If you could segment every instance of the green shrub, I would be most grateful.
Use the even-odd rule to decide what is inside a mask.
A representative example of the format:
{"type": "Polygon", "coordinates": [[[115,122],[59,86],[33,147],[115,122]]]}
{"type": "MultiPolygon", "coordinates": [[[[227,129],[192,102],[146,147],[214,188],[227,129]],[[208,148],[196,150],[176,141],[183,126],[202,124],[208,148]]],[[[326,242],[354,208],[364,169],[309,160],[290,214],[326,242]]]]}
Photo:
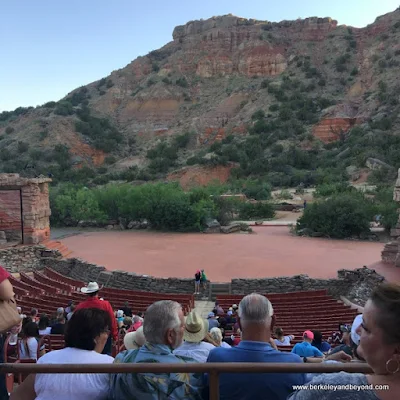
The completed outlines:
{"type": "Polygon", "coordinates": [[[172,82],[168,77],[164,77],[162,80],[162,82],[169,85],[173,83],[172,82]]]}
{"type": "Polygon", "coordinates": [[[74,113],[73,106],[70,101],[64,100],[66,101],[61,101],[57,103],[57,105],[54,110],[54,112],[55,114],[64,116],[71,115],[74,113]]]}
{"type": "Polygon", "coordinates": [[[269,107],[269,108],[270,111],[275,112],[273,111],[278,111],[280,107],[279,108],[279,104],[275,103],[273,104],[269,107]]]}
{"type": "Polygon", "coordinates": [[[175,83],[177,83],[175,84],[184,88],[187,88],[189,85],[185,77],[181,77],[177,79],[175,83]]]}
{"type": "Polygon", "coordinates": [[[17,148],[18,152],[21,153],[26,153],[24,152],[28,151],[29,147],[28,143],[20,141],[18,141],[17,148]]]}
{"type": "Polygon", "coordinates": [[[39,137],[42,142],[44,139],[48,137],[49,132],[46,130],[39,132],[39,137]]]}
{"type": "Polygon", "coordinates": [[[263,120],[265,117],[265,112],[261,109],[257,111],[251,116],[252,120],[259,121],[259,120],[263,120]]]}
{"type": "Polygon", "coordinates": [[[248,220],[259,218],[273,218],[275,214],[273,207],[270,203],[265,202],[249,203],[246,202],[241,204],[240,208],[239,216],[241,219],[248,220]]]}
{"type": "Polygon", "coordinates": [[[107,79],[106,87],[109,88],[113,87],[114,85],[113,81],[110,79],[108,81],[107,79]]]}
{"type": "Polygon", "coordinates": [[[322,184],[318,185],[313,195],[316,198],[326,197],[350,192],[357,192],[357,190],[347,182],[335,182],[337,183],[322,184]]]}
{"type": "Polygon", "coordinates": [[[147,82],[147,86],[149,87],[153,85],[157,82],[155,78],[152,77],[148,79],[147,82]]]}
{"type": "Polygon", "coordinates": [[[5,132],[6,134],[10,134],[14,132],[15,130],[13,127],[9,126],[7,128],[6,126],[5,132]]]}
{"type": "Polygon", "coordinates": [[[308,205],[303,215],[298,221],[296,226],[296,230],[299,234],[305,229],[311,232],[314,232],[326,237],[342,239],[369,233],[369,224],[371,219],[370,212],[370,205],[362,195],[345,194],[345,195],[336,196],[331,198],[308,205]]]}

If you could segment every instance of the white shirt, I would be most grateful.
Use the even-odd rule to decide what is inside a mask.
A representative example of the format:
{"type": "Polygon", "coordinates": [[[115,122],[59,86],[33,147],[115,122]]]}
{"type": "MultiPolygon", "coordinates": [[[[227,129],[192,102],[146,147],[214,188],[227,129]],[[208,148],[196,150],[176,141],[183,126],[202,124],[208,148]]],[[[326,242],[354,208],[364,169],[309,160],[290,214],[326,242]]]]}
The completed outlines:
{"type": "Polygon", "coordinates": [[[50,335],[51,333],[51,327],[46,327],[45,329],[41,330],[39,330],[39,335],[50,335]]]}
{"type": "Polygon", "coordinates": [[[222,340],[220,347],[225,348],[231,348],[231,346],[227,343],[223,341],[222,340]]]}
{"type": "Polygon", "coordinates": [[[175,355],[189,357],[201,363],[205,363],[207,360],[210,351],[216,347],[209,343],[205,342],[195,343],[187,342],[183,342],[183,344],[172,352],[175,354],[175,355]]]}
{"type": "Polygon", "coordinates": [[[357,345],[361,344],[360,343],[360,335],[356,333],[357,328],[358,329],[362,322],[362,314],[358,315],[357,315],[354,320],[351,329],[351,338],[353,342],[357,345]]]}
{"type": "Polygon", "coordinates": [[[26,339],[26,341],[21,339],[20,344],[20,359],[32,359],[37,360],[37,357],[38,343],[37,339],[33,337],[26,339]]]}
{"type": "Polygon", "coordinates": [[[290,342],[291,337],[289,336],[284,336],[284,337],[283,341],[277,340],[279,339],[274,339],[275,344],[281,346],[287,346],[291,344],[291,340],[290,342]]]}
{"type": "MultiPolygon", "coordinates": [[[[107,399],[109,387],[109,374],[36,374],[35,383],[36,400],[103,400],[107,399]]],[[[44,355],[38,360],[38,364],[102,364],[113,363],[114,359],[110,356],[100,354],[94,351],[91,351],[68,347],[61,350],[52,351],[44,355]]]]}

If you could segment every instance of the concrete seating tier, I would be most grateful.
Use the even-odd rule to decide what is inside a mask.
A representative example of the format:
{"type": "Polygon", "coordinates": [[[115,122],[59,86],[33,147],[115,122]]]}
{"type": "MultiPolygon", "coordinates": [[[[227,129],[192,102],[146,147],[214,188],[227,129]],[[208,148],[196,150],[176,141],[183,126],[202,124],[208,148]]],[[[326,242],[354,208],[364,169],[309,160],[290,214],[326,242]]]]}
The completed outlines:
{"type": "MultiPolygon", "coordinates": [[[[324,339],[327,339],[332,333],[338,329],[339,323],[350,324],[359,313],[357,310],[350,307],[328,295],[326,290],[319,290],[315,291],[286,293],[282,294],[269,293],[264,295],[272,302],[276,319],[275,326],[281,327],[286,335],[294,335],[295,339],[291,342],[293,345],[302,341],[302,333],[306,330],[318,330],[322,332],[324,339]]],[[[243,297],[243,295],[217,295],[217,301],[226,312],[234,303],[238,305],[243,297]]],[[[283,351],[291,351],[293,346],[280,346],[279,349],[283,351]]],[[[233,335],[233,331],[227,329],[225,336],[233,335]]],[[[223,317],[227,317],[226,313],[223,317]]]]}

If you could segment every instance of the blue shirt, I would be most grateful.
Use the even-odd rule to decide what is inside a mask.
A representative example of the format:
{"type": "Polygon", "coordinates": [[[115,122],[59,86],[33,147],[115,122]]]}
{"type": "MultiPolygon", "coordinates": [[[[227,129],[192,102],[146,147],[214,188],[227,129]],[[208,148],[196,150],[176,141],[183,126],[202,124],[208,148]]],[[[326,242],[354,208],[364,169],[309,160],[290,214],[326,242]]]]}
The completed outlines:
{"type": "MultiPolygon", "coordinates": [[[[293,391],[292,385],[302,385],[306,382],[306,378],[305,374],[295,373],[242,373],[228,374],[226,373],[219,376],[220,388],[220,400],[266,400],[286,400],[287,396],[293,391]]],[[[255,362],[264,363],[268,362],[273,363],[299,363],[303,362],[299,356],[293,354],[281,352],[274,349],[267,343],[263,342],[247,341],[241,341],[237,347],[229,348],[218,348],[211,350],[207,362],[255,362]]],[[[205,394],[207,399],[208,394],[205,394]]]]}
{"type": "MultiPolygon", "coordinates": [[[[204,378],[202,374],[198,373],[174,373],[124,373],[111,375],[110,384],[109,400],[130,400],[134,399],[147,400],[202,400],[202,395],[204,378]]],[[[147,343],[138,350],[129,350],[119,353],[116,357],[114,363],[195,363],[193,359],[181,356],[174,355],[169,347],[165,345],[147,343]]]]}
{"type": "Polygon", "coordinates": [[[311,343],[305,342],[301,342],[303,343],[298,343],[293,347],[292,352],[293,353],[298,355],[301,357],[323,357],[323,353],[315,347],[310,344],[311,343]]]}

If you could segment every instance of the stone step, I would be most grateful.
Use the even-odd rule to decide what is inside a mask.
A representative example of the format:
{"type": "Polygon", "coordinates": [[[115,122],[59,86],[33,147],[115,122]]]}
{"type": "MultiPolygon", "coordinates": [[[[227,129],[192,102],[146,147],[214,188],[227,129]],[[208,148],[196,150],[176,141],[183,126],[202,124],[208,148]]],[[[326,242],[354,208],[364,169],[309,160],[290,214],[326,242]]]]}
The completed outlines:
{"type": "Polygon", "coordinates": [[[206,300],[196,300],[195,303],[195,307],[194,309],[202,318],[207,319],[208,314],[213,310],[214,306],[214,302],[206,300]]]}
{"type": "Polygon", "coordinates": [[[59,241],[53,240],[47,240],[43,242],[42,245],[51,250],[55,250],[59,251],[63,258],[67,257],[68,256],[72,253],[64,244],[59,241]]]}

